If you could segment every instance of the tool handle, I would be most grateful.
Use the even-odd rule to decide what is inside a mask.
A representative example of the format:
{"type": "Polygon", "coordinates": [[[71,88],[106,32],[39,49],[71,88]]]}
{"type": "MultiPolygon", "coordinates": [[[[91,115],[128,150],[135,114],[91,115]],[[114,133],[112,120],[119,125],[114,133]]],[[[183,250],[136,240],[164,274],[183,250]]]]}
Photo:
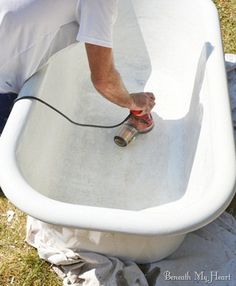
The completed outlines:
{"type": "Polygon", "coordinates": [[[143,115],[139,115],[143,112],[140,110],[130,110],[131,113],[135,116],[141,116],[143,115]]]}
{"type": "Polygon", "coordinates": [[[149,113],[141,115],[142,111],[140,110],[130,110],[130,113],[136,117],[136,118],[141,119],[148,121],[153,120],[151,114],[152,113],[149,113]]]}

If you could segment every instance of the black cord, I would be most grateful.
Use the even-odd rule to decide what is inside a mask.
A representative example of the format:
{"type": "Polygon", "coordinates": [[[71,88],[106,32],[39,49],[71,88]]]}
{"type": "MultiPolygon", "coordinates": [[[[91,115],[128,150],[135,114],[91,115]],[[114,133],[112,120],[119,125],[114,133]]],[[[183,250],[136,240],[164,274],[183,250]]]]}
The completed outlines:
{"type": "Polygon", "coordinates": [[[19,101],[25,99],[32,99],[37,101],[45,105],[53,110],[62,116],[66,119],[73,124],[77,125],[78,126],[85,127],[102,128],[114,128],[118,127],[128,120],[131,114],[130,114],[121,122],[117,124],[108,126],[101,125],[89,124],[79,123],[74,121],[67,116],[62,112],[57,109],[45,101],[39,98],[32,96],[24,96],[17,98],[14,102],[14,104],[19,101]]]}

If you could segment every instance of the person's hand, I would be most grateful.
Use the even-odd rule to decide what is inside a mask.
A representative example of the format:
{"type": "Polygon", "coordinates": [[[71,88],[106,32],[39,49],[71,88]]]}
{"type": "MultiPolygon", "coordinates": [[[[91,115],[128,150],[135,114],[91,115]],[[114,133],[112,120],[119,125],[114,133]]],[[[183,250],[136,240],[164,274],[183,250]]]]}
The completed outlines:
{"type": "Polygon", "coordinates": [[[142,92],[138,93],[131,93],[130,95],[132,98],[132,103],[130,109],[131,110],[140,110],[143,112],[139,115],[147,114],[150,113],[155,104],[155,97],[153,93],[149,92],[142,92]]]}

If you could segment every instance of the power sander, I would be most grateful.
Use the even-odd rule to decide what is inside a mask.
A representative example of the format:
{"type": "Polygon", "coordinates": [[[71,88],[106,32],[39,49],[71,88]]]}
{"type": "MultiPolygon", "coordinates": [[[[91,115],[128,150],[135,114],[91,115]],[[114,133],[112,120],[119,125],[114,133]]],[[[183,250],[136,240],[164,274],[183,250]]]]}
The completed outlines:
{"type": "Polygon", "coordinates": [[[117,124],[108,126],[92,124],[81,123],[74,121],[62,112],[51,105],[47,102],[41,99],[34,96],[23,96],[18,98],[14,101],[14,105],[18,100],[28,99],[32,99],[37,101],[51,109],[67,120],[71,123],[77,126],[85,127],[100,128],[114,128],[122,125],[122,127],[114,138],[115,143],[120,146],[123,147],[127,146],[135,137],[138,134],[146,133],[150,131],[154,126],[154,122],[151,113],[146,114],[142,115],[142,111],[130,110],[130,114],[121,122],[117,124]]]}
{"type": "Polygon", "coordinates": [[[151,113],[142,115],[141,116],[142,112],[143,111],[131,110],[129,119],[123,124],[121,128],[115,136],[114,139],[115,142],[118,146],[123,147],[127,146],[135,137],[135,136],[139,134],[143,134],[148,132],[151,131],[154,126],[154,122],[151,113]]]}

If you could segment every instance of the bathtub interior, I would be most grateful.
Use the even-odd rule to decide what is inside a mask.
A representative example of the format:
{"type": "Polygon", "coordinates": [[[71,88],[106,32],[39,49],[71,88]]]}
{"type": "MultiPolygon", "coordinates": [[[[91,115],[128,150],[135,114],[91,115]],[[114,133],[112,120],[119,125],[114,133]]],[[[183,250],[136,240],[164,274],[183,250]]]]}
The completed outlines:
{"type": "MultiPolygon", "coordinates": [[[[153,111],[155,126],[151,133],[138,136],[127,148],[121,148],[114,144],[113,138],[118,129],[98,129],[77,127],[40,103],[33,101],[24,126],[19,139],[16,152],[17,164],[26,181],[38,192],[52,199],[73,204],[132,210],[141,210],[173,202],[188,196],[192,200],[200,198],[211,181],[214,172],[211,145],[211,113],[209,91],[207,83],[207,62],[214,52],[214,48],[205,38],[204,33],[205,25],[201,7],[193,1],[181,0],[176,2],[169,0],[152,0],[147,6],[144,1],[131,1],[121,0],[119,6],[119,13],[114,32],[114,54],[116,65],[127,87],[130,92],[151,91],[155,93],[157,103],[153,111]]],[[[97,93],[90,81],[90,76],[84,44],[76,43],[54,55],[45,67],[36,74],[24,85],[20,95],[33,95],[42,98],[78,122],[110,125],[120,122],[129,112],[109,102],[97,93]]]]}

